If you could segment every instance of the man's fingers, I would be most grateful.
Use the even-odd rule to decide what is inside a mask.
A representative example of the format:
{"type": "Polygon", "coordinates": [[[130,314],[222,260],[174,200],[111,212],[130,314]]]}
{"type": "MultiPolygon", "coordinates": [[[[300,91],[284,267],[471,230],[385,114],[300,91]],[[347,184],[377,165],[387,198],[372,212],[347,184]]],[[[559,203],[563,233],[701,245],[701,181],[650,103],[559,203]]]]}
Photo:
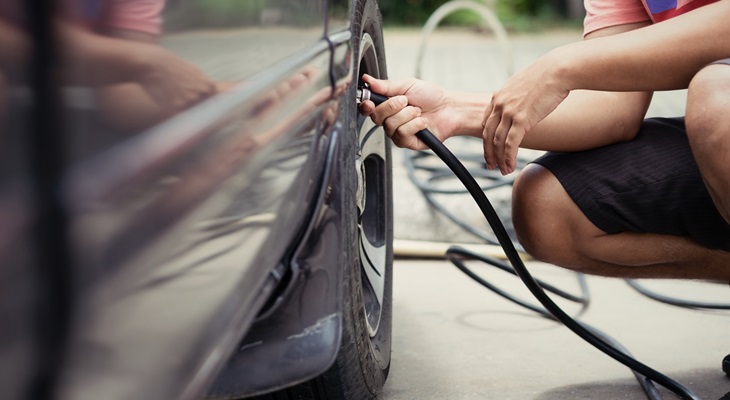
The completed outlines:
{"type": "Polygon", "coordinates": [[[421,150],[428,147],[414,135],[419,131],[427,128],[427,119],[420,117],[417,118],[412,119],[402,125],[399,126],[392,135],[391,138],[396,146],[416,150],[421,150]]]}
{"type": "Polygon", "coordinates": [[[366,74],[363,77],[363,81],[367,83],[373,92],[390,97],[404,94],[412,87],[415,82],[413,79],[403,80],[381,80],[366,74]]]}
{"type": "Polygon", "coordinates": [[[516,170],[516,161],[518,150],[517,146],[513,148],[507,148],[505,152],[505,156],[506,174],[510,174],[516,170]]]}
{"type": "Polygon", "coordinates": [[[485,159],[488,169],[495,169],[497,165],[493,142],[494,142],[494,136],[501,119],[500,115],[492,112],[485,120],[483,134],[483,143],[485,159]]]}
{"type": "Polygon", "coordinates": [[[359,111],[362,115],[367,117],[371,115],[374,111],[375,109],[375,105],[372,101],[368,100],[362,102],[359,106],[359,111]]]}
{"type": "Polygon", "coordinates": [[[389,99],[376,107],[371,115],[372,121],[378,125],[383,125],[384,121],[388,118],[397,113],[405,107],[407,106],[407,98],[404,96],[396,96],[389,99]]]}
{"type": "Polygon", "coordinates": [[[390,116],[384,120],[383,126],[388,136],[393,136],[400,127],[417,118],[421,116],[421,108],[411,106],[407,106],[400,110],[395,114],[390,116]]]}
{"type": "Polygon", "coordinates": [[[520,144],[525,134],[524,130],[518,123],[512,122],[511,128],[505,141],[504,156],[504,162],[507,174],[514,172],[516,168],[516,160],[520,144]]]}
{"type": "Polygon", "coordinates": [[[496,130],[495,131],[492,143],[494,150],[494,154],[496,158],[497,165],[503,175],[506,175],[508,170],[505,161],[505,142],[510,132],[512,121],[503,115],[496,130]]]}

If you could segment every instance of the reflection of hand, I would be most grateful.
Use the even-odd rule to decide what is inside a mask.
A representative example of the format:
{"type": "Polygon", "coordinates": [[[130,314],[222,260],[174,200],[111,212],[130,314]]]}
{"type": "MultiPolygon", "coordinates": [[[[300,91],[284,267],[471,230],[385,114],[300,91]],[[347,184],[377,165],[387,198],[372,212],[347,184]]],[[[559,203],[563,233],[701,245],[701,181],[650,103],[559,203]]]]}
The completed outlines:
{"type": "MultiPolygon", "coordinates": [[[[300,89],[307,87],[317,75],[321,75],[321,70],[316,67],[308,67],[303,70],[294,74],[286,79],[278,83],[273,89],[266,92],[259,97],[261,101],[256,107],[258,111],[258,117],[264,117],[269,111],[273,111],[280,107],[281,103],[286,101],[293,96],[299,95],[300,89]]],[[[331,93],[331,89],[329,86],[324,99],[322,91],[315,96],[307,100],[304,108],[308,111],[308,107],[319,106],[331,93]]]]}
{"type": "Polygon", "coordinates": [[[427,128],[442,141],[455,134],[458,123],[456,119],[451,100],[445,90],[441,87],[431,83],[415,79],[399,80],[379,80],[365,74],[362,79],[368,83],[373,91],[392,98],[376,107],[372,101],[364,101],[360,106],[360,112],[366,116],[370,116],[375,123],[383,126],[387,134],[397,146],[413,149],[424,149],[428,147],[414,135],[420,130],[427,128]]]}
{"type": "Polygon", "coordinates": [[[515,171],[518,148],[526,134],[553,111],[568,95],[569,91],[561,81],[549,73],[552,69],[543,61],[539,61],[526,70],[514,76],[500,89],[493,93],[491,101],[485,111],[483,119],[483,132],[485,160],[489,169],[499,168],[504,175],[515,171]]]}
{"type": "MultiPolygon", "coordinates": [[[[326,104],[332,93],[332,88],[328,85],[312,92],[314,81],[321,80],[326,72],[317,67],[310,66],[282,81],[274,88],[258,96],[259,102],[253,107],[257,111],[254,117],[249,120],[251,126],[255,126],[257,121],[263,121],[269,118],[272,113],[281,112],[283,104],[304,93],[311,94],[297,109],[294,113],[288,114],[286,118],[281,118],[271,127],[255,135],[253,139],[258,146],[265,144],[291,129],[293,125],[299,123],[318,108],[326,104]]],[[[322,110],[320,121],[328,126],[334,122],[332,107],[337,105],[331,103],[322,110]]]]}
{"type": "Polygon", "coordinates": [[[216,86],[195,66],[185,61],[168,51],[160,47],[151,45],[144,45],[147,52],[142,74],[138,77],[139,83],[152,99],[164,109],[172,113],[178,112],[216,93],[216,86]]]}
{"type": "Polygon", "coordinates": [[[214,83],[215,88],[214,89],[215,93],[220,93],[227,92],[242,85],[242,82],[234,81],[219,81],[214,83]]]}

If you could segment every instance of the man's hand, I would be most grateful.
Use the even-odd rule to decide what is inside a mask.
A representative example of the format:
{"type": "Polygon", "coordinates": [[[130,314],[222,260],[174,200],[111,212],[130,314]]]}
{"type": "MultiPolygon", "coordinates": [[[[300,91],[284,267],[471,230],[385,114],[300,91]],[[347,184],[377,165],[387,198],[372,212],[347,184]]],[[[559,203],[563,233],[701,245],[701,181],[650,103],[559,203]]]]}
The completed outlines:
{"type": "Polygon", "coordinates": [[[498,167],[503,175],[509,174],[515,170],[518,148],[526,134],[553,111],[568,95],[570,91],[566,84],[558,78],[556,62],[549,55],[541,59],[525,70],[514,76],[500,89],[493,93],[491,101],[485,111],[483,119],[483,132],[485,160],[489,169],[494,169],[498,167]]]}
{"type": "Polygon", "coordinates": [[[428,148],[414,135],[420,130],[428,128],[439,140],[443,141],[456,134],[458,121],[456,116],[461,114],[458,110],[454,110],[450,97],[444,89],[434,84],[416,79],[398,80],[380,80],[364,74],[363,79],[373,91],[391,98],[377,107],[370,101],[363,102],[360,106],[360,112],[366,116],[370,116],[375,123],[384,127],[387,134],[397,146],[417,150],[428,148]]]}

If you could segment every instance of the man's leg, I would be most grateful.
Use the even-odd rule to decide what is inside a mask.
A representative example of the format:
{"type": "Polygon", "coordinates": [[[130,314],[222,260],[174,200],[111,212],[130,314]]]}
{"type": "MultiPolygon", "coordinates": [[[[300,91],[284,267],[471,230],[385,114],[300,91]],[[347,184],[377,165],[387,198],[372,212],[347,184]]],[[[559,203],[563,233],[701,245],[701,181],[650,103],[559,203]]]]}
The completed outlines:
{"type": "Polygon", "coordinates": [[[687,133],[693,154],[712,199],[724,219],[730,223],[730,69],[730,58],[715,64],[711,64],[700,71],[694,78],[689,86],[686,115],[686,123],[687,133]]]}
{"type": "Polygon", "coordinates": [[[607,234],[595,226],[577,206],[554,175],[543,166],[532,164],[524,169],[514,186],[513,203],[513,220],[520,242],[531,255],[537,259],[585,273],[628,278],[673,278],[696,279],[730,282],[730,252],[707,249],[684,237],[644,233],[629,233],[607,234]]]}

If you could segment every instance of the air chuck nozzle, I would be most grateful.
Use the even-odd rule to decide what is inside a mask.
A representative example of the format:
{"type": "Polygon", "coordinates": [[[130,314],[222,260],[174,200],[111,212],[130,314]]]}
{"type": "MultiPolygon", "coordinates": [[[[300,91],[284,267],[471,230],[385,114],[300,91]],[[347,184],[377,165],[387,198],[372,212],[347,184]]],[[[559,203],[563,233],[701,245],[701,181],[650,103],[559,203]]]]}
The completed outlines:
{"type": "Polygon", "coordinates": [[[357,104],[359,104],[363,102],[363,101],[370,100],[371,96],[371,91],[365,86],[359,88],[358,87],[356,100],[357,104]]]}
{"type": "Polygon", "coordinates": [[[373,102],[376,106],[379,105],[388,99],[388,97],[372,92],[367,86],[361,86],[357,91],[357,100],[356,98],[358,104],[364,101],[369,100],[373,102]]]}

